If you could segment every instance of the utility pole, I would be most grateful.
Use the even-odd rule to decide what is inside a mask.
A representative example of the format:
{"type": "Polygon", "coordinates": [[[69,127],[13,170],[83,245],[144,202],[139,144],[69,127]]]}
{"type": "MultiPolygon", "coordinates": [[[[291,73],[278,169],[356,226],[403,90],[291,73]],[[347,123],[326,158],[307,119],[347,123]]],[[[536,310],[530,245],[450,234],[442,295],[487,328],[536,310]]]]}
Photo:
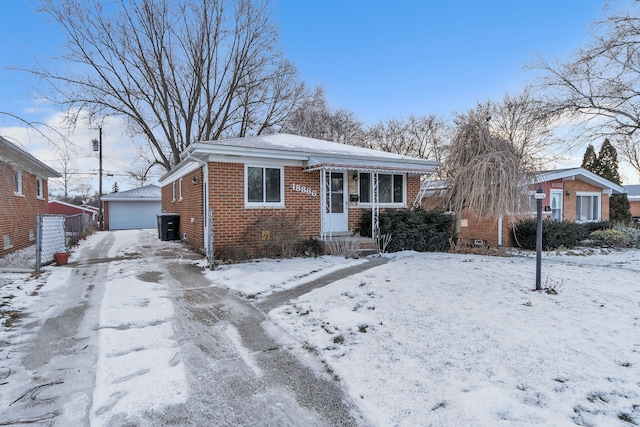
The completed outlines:
{"type": "Polygon", "coordinates": [[[102,195],[103,195],[103,183],[102,150],[102,127],[99,127],[99,140],[92,140],[93,146],[93,151],[99,151],[99,213],[98,217],[99,227],[100,231],[104,230],[103,209],[102,195]]]}

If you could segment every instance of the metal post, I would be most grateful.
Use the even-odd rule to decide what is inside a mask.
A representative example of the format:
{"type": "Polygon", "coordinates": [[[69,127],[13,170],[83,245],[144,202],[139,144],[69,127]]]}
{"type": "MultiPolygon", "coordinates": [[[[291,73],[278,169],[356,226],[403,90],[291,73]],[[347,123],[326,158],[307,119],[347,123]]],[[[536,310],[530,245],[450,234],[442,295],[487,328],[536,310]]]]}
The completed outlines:
{"type": "Polygon", "coordinates": [[[103,181],[102,177],[103,173],[102,162],[102,129],[100,126],[99,131],[99,209],[100,231],[104,230],[103,206],[102,196],[103,194],[103,181]]]}
{"type": "Polygon", "coordinates": [[[536,192],[534,196],[536,200],[537,216],[537,227],[536,250],[536,290],[541,290],[541,260],[542,238],[542,201],[545,197],[545,193],[544,193],[541,185],[539,185],[536,192]]]}
{"type": "Polygon", "coordinates": [[[38,273],[41,271],[42,261],[42,236],[43,218],[42,214],[37,214],[36,217],[36,257],[35,272],[38,273]]]}

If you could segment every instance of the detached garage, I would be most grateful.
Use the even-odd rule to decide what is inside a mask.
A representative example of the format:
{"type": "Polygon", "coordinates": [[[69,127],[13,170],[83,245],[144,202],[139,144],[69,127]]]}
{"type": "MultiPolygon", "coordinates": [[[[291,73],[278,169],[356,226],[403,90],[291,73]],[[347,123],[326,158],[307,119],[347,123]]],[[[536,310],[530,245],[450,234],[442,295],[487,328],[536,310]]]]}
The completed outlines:
{"type": "Polygon", "coordinates": [[[148,185],[140,188],[110,194],[102,197],[104,205],[105,230],[148,229],[157,228],[157,215],[161,213],[161,188],[155,185],[148,185]]]}

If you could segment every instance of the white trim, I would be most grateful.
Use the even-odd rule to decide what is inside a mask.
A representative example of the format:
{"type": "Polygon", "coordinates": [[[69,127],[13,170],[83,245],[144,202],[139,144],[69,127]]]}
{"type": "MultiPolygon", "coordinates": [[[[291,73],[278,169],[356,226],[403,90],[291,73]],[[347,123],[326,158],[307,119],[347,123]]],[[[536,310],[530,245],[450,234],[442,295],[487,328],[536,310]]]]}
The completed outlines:
{"type": "Polygon", "coordinates": [[[13,194],[17,196],[23,196],[24,194],[24,185],[23,181],[24,179],[23,175],[22,170],[16,169],[14,169],[14,177],[13,182],[14,186],[13,190],[13,194]],[[16,189],[16,185],[17,183],[17,187],[16,189]]]}
{"type": "Polygon", "coordinates": [[[576,222],[579,223],[594,222],[598,222],[602,220],[602,194],[597,192],[576,192],[576,222]],[[583,220],[578,217],[578,207],[577,203],[578,201],[578,197],[597,197],[597,211],[598,217],[594,219],[588,220],[587,219],[583,220]]]}
{"type": "Polygon", "coordinates": [[[183,179],[181,176],[178,181],[178,200],[180,203],[183,199],[183,179]]]}
{"type": "Polygon", "coordinates": [[[171,185],[172,185],[172,202],[173,204],[176,200],[176,181],[173,181],[171,185]]]}
{"type": "Polygon", "coordinates": [[[273,166],[261,164],[244,164],[244,180],[243,184],[245,208],[281,208],[285,207],[284,192],[284,183],[285,179],[283,166],[273,166]],[[269,202],[265,201],[259,202],[250,202],[248,199],[248,168],[260,168],[263,172],[263,201],[266,197],[266,188],[265,169],[276,169],[280,170],[280,202],[269,202]]]}
{"type": "Polygon", "coordinates": [[[36,176],[36,198],[40,200],[44,200],[45,199],[44,194],[44,179],[40,177],[36,176]]]}
{"type": "MultiPolygon", "coordinates": [[[[397,175],[402,175],[402,197],[403,201],[399,203],[397,202],[380,202],[378,198],[378,203],[374,203],[379,207],[384,208],[407,208],[407,174],[403,173],[370,172],[366,172],[358,171],[358,182],[357,186],[359,199],[357,207],[362,208],[371,208],[374,206],[373,181],[374,174],[377,174],[378,178],[378,196],[379,198],[379,177],[382,175],[392,176],[397,175]],[[360,202],[361,198],[360,191],[360,179],[361,174],[368,174],[370,177],[370,202],[360,202]]],[[[392,198],[393,196],[393,185],[392,187],[392,198]]]]}

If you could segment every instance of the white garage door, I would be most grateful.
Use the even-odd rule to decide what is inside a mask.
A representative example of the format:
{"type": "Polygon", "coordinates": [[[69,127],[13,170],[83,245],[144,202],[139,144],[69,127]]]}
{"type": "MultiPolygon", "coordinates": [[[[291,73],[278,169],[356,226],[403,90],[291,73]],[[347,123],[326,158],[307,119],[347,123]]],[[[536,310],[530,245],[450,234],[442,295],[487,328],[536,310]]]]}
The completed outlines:
{"type": "Polygon", "coordinates": [[[150,202],[140,201],[133,201],[125,202],[109,201],[109,226],[110,230],[139,229],[157,228],[157,214],[161,213],[161,201],[150,202]]]}

